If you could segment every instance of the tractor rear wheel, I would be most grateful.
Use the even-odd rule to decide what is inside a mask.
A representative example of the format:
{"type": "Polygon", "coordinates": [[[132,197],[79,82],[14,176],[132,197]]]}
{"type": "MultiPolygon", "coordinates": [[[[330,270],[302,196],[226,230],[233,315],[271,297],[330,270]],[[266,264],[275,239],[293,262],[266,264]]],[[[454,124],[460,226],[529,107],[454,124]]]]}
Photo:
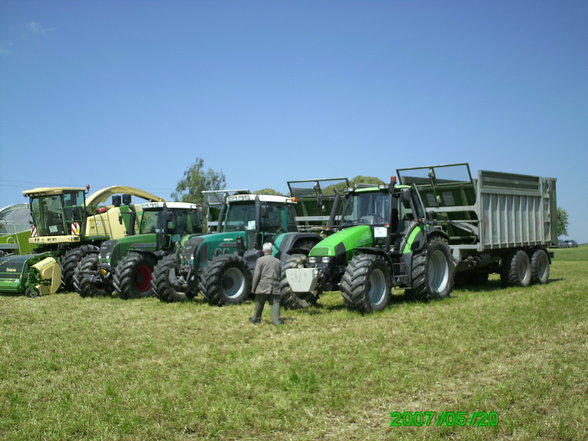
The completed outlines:
{"type": "Polygon", "coordinates": [[[355,255],[347,266],[340,284],[344,302],[348,309],[355,310],[365,313],[382,310],[389,304],[391,297],[391,283],[390,268],[386,262],[382,257],[370,254],[355,255]]]}
{"type": "Polygon", "coordinates": [[[524,250],[518,250],[510,253],[503,259],[500,277],[501,277],[501,282],[503,286],[518,286],[525,287],[531,284],[531,268],[529,256],[524,250]]]}
{"type": "Polygon", "coordinates": [[[547,283],[549,278],[550,268],[549,257],[547,253],[544,249],[538,249],[534,250],[531,256],[530,267],[531,265],[531,283],[536,283],[543,284],[547,283]]]}
{"type": "Polygon", "coordinates": [[[155,259],[149,254],[130,252],[120,261],[115,270],[114,277],[114,289],[120,298],[125,299],[149,297],[153,295],[152,282],[153,270],[155,263],[155,259]]]}
{"type": "Polygon", "coordinates": [[[238,304],[243,302],[250,297],[252,281],[252,275],[245,260],[237,254],[225,254],[217,257],[210,261],[205,271],[203,278],[203,285],[208,303],[215,306],[221,306],[225,304],[238,304]]]}
{"type": "Polygon", "coordinates": [[[77,290],[74,284],[74,278],[76,267],[81,261],[83,257],[90,253],[98,253],[99,248],[93,245],[83,245],[78,247],[68,250],[61,259],[60,263],[62,271],[62,277],[61,290],[66,291],[73,291],[77,290]]]}
{"type": "Polygon", "coordinates": [[[455,266],[450,249],[446,241],[441,238],[434,238],[429,243],[425,251],[413,257],[411,272],[411,280],[412,288],[406,291],[407,296],[417,299],[424,300],[441,299],[449,296],[453,288],[455,271],[455,266]]]}
{"type": "Polygon", "coordinates": [[[197,293],[197,287],[189,287],[186,292],[182,292],[178,288],[172,281],[176,278],[179,265],[178,258],[174,255],[169,255],[162,258],[155,267],[153,277],[153,287],[155,295],[163,302],[180,302],[193,299],[197,293]]]}
{"type": "Polygon", "coordinates": [[[81,297],[93,297],[106,296],[111,294],[113,290],[112,286],[101,282],[95,284],[91,279],[89,273],[94,273],[96,277],[99,277],[98,266],[99,255],[95,253],[90,253],[83,258],[76,269],[74,278],[77,291],[78,291],[81,297]]]}
{"type": "Polygon", "coordinates": [[[308,268],[308,259],[306,255],[302,254],[292,254],[283,262],[282,267],[281,280],[279,286],[281,301],[282,306],[288,309],[301,309],[309,307],[317,303],[319,295],[319,291],[304,293],[294,293],[291,289],[286,277],[286,270],[294,268],[308,268]]]}

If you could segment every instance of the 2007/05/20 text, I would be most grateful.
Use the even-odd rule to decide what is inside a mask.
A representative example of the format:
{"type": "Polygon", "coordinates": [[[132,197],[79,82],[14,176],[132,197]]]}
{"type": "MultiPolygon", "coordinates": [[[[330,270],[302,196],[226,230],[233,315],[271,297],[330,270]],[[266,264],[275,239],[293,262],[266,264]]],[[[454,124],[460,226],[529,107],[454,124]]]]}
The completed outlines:
{"type": "Polygon", "coordinates": [[[493,427],[497,425],[499,420],[498,414],[493,411],[486,412],[476,411],[471,413],[465,412],[442,411],[438,412],[431,411],[399,412],[395,411],[388,414],[391,419],[389,427],[426,426],[446,426],[451,427],[456,426],[493,427]]]}

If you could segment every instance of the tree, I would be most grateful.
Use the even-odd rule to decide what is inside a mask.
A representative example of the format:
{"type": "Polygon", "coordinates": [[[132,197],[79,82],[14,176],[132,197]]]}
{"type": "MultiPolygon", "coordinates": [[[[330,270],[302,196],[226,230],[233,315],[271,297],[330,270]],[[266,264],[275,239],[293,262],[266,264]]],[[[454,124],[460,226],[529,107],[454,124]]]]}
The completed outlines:
{"type": "Polygon", "coordinates": [[[562,208],[558,207],[557,210],[557,222],[556,226],[557,236],[565,236],[569,235],[567,230],[569,222],[568,221],[568,214],[566,210],[562,208]]]}
{"type": "Polygon", "coordinates": [[[200,158],[196,158],[193,164],[184,171],[183,178],[176,184],[176,190],[170,196],[175,200],[185,202],[198,203],[203,201],[202,191],[209,190],[220,190],[225,188],[226,184],[225,174],[221,171],[217,172],[209,168],[204,170],[204,160],[200,158]]]}
{"type": "MultiPolygon", "coordinates": [[[[372,185],[384,184],[384,181],[376,177],[368,176],[363,176],[359,175],[349,180],[349,187],[353,187],[358,184],[374,184],[372,185]]],[[[341,193],[345,192],[347,187],[344,182],[338,184],[329,186],[323,189],[323,194],[332,194],[336,190],[341,193]]]]}
{"type": "Polygon", "coordinates": [[[265,188],[253,192],[254,194],[265,195],[272,195],[285,196],[284,194],[275,190],[271,188],[265,188]]]}

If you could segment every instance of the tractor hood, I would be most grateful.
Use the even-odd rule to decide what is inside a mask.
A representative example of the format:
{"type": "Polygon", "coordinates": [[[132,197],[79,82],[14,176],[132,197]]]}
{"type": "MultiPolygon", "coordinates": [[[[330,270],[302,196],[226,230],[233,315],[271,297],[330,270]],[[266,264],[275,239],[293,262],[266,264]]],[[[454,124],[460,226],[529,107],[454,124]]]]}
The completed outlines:
{"type": "Polygon", "coordinates": [[[370,226],[366,225],[360,225],[344,229],[327,237],[317,244],[309,253],[309,257],[334,257],[343,252],[347,253],[349,259],[355,250],[360,247],[370,247],[373,243],[373,238],[370,226]]]}
{"type": "Polygon", "coordinates": [[[195,245],[191,249],[198,248],[192,252],[190,256],[184,256],[189,259],[194,258],[196,266],[204,266],[214,257],[221,254],[230,254],[236,252],[237,248],[237,238],[240,237],[245,240],[247,233],[246,231],[235,231],[231,232],[227,232],[203,235],[190,240],[195,245]]]}

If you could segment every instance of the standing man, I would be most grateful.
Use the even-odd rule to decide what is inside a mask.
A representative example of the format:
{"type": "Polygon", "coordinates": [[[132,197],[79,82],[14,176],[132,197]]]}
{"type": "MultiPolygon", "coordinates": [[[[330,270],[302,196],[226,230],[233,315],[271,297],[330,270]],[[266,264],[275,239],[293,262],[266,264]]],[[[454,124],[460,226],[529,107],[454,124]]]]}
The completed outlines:
{"type": "Polygon", "coordinates": [[[264,255],[257,260],[253,277],[252,286],[252,290],[255,295],[255,316],[249,319],[254,324],[260,323],[265,301],[269,300],[273,324],[278,325],[283,323],[280,317],[280,300],[279,285],[281,277],[281,265],[280,260],[271,255],[273,245],[268,242],[263,244],[263,251],[264,255]]]}

